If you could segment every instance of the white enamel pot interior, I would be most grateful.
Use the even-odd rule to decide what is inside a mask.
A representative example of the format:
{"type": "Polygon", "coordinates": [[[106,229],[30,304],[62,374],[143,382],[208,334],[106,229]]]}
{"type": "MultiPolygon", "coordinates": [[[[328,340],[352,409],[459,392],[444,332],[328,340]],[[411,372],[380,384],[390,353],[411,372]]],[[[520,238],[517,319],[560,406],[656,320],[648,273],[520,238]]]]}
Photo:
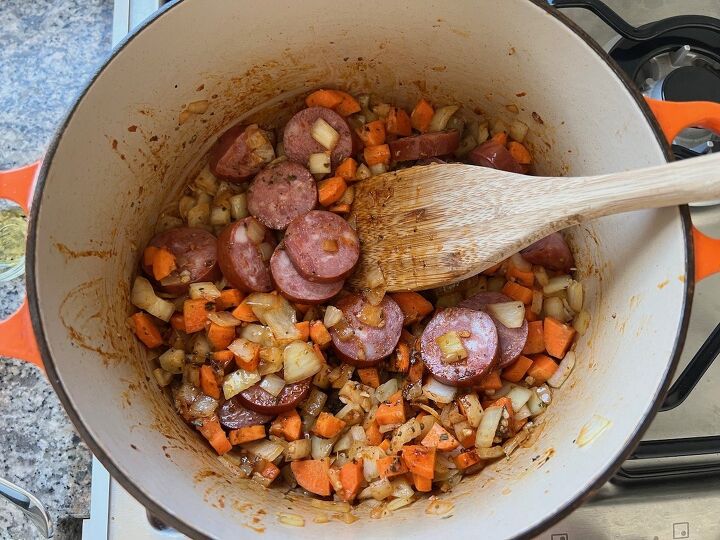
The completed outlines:
{"type": "Polygon", "coordinates": [[[518,117],[530,126],[529,139],[541,173],[576,175],[602,173],[664,163],[668,154],[647,108],[600,53],[563,18],[528,0],[435,2],[428,0],[405,2],[366,1],[347,9],[327,0],[290,1],[188,0],[170,5],[118,48],[81,96],[62,127],[44,162],[32,214],[28,274],[32,318],[49,377],[75,424],[95,454],[126,489],[162,519],[190,536],[220,538],[241,536],[315,538],[319,535],[365,538],[445,538],[480,530],[487,539],[535,535],[580,504],[585,496],[606,481],[636,443],[659,404],[684,334],[690,280],[684,211],[677,208],[639,212],[605,219],[569,231],[592,318],[589,332],[577,345],[577,366],[544,417],[542,431],[534,444],[491,466],[440,497],[454,503],[449,519],[427,514],[425,500],[376,521],[360,506],[357,523],[312,523],[318,511],[305,503],[291,502],[279,491],[234,478],[232,469],[218,458],[197,432],[184,424],[152,379],[153,363],[127,327],[129,287],[141,249],[152,234],[159,212],[178,193],[217,135],[240,118],[254,116],[264,122],[289,115],[307,90],[326,85],[373,93],[408,106],[423,95],[437,103],[458,101],[509,121],[518,117]],[[189,102],[209,99],[208,111],[179,124],[180,114],[189,102]],[[278,511],[304,515],[305,527],[290,529],[277,522],[278,511]],[[606,430],[581,447],[581,431],[594,421],[607,422],[606,430]]]}

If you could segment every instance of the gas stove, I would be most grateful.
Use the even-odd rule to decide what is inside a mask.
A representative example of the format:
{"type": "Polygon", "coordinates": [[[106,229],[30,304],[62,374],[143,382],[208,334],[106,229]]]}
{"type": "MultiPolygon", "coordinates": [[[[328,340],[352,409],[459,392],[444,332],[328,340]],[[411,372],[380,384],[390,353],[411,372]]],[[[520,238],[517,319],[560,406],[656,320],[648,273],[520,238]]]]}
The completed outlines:
{"type": "MultiPolygon", "coordinates": [[[[697,283],[687,338],[676,377],[664,405],[631,458],[585,505],[538,537],[544,540],[646,539],[651,540],[720,539],[720,436],[720,407],[716,398],[720,384],[720,361],[712,365],[720,347],[720,274],[697,283]]],[[[605,48],[644,94],[655,98],[679,101],[704,100],[720,102],[720,2],[699,0],[680,2],[649,0],[641,2],[613,1],[616,12],[597,0],[549,0],[556,7],[571,8],[565,12],[605,48]],[[642,25],[635,28],[622,17],[642,25]]],[[[152,517],[94,460],[90,517],[83,525],[84,540],[113,539],[153,540],[185,537],[152,517]]],[[[163,0],[115,0],[113,38],[115,44],[131,29],[162,4],[163,0]]],[[[682,159],[720,150],[720,137],[700,129],[691,128],[682,132],[672,144],[676,157],[682,159]]],[[[703,233],[720,238],[720,205],[691,207],[693,222],[703,233]]]]}

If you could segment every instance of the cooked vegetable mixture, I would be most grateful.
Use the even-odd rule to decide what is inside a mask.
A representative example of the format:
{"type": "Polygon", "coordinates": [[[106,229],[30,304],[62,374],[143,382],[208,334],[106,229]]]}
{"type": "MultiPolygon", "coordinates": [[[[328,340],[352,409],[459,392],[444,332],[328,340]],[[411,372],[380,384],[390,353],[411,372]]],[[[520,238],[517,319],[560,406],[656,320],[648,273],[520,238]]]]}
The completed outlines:
{"type": "Polygon", "coordinates": [[[354,270],[361,248],[351,220],[355,183],[398,167],[456,161],[526,173],[532,168],[532,157],[524,142],[528,127],[520,122],[490,121],[457,105],[438,107],[422,98],[411,111],[365,96],[321,88],[306,97],[306,107],[295,114],[283,128],[270,129],[253,124],[234,126],[221,136],[208,155],[208,165],[191,183],[173,213],[160,216],[158,233],[144,250],[130,301],[140,309],[129,321],[139,340],[157,353],[156,382],[171,392],[176,410],[218,453],[234,460],[244,475],[265,486],[280,484],[345,503],[373,498],[381,514],[409,504],[423,492],[446,491],[493,460],[506,457],[527,440],[552,399],[552,391],[566,380],[576,362],[572,344],[589,327],[589,314],[583,308],[583,285],[573,278],[574,258],[561,233],[553,234],[485,272],[457,284],[430,291],[386,294],[384,278],[378,268],[368,290],[348,291],[344,281],[354,270]]]}

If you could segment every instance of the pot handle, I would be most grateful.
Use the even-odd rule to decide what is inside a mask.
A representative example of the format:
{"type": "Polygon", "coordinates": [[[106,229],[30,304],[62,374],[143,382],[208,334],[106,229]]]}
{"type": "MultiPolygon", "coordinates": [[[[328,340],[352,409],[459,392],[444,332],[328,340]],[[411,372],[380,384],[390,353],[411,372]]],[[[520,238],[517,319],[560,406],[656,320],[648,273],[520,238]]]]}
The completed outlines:
{"type": "MultiPolygon", "coordinates": [[[[0,355],[25,360],[43,368],[42,360],[33,330],[26,297],[20,308],[6,319],[0,322],[0,355]]],[[[21,206],[25,212],[29,212],[40,162],[39,161],[27,166],[7,171],[0,171],[0,198],[11,200],[21,206]]]]}
{"type": "MultiPolygon", "coordinates": [[[[645,97],[645,99],[660,125],[667,140],[670,144],[684,128],[700,126],[720,134],[720,104],[711,102],[673,102],[657,100],[645,97]]],[[[693,227],[692,231],[694,247],[695,265],[695,280],[699,281],[715,273],[720,272],[720,239],[711,238],[693,227]]]]}

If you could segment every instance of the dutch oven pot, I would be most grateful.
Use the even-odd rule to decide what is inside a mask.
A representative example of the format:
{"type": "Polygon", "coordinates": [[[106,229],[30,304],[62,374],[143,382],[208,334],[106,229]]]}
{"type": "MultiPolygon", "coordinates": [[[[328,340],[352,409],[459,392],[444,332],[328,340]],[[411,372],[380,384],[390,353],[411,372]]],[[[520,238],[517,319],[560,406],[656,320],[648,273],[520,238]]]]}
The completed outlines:
{"type": "Polygon", "coordinates": [[[264,530],[263,538],[336,536],[364,538],[446,538],[479,530],[487,539],[535,535],[563,517],[612,476],[640,438],[662,400],[683,344],[695,279],[718,269],[720,244],[697,233],[704,250],[695,249],[686,206],[607,217],[569,231],[592,320],[589,331],[577,346],[577,366],[543,418],[542,431],[535,443],[490,466],[440,498],[455,503],[448,520],[427,513],[423,500],[378,521],[359,508],[357,523],[313,524],[316,508],[286,499],[282,491],[237,479],[194,430],[185,425],[151,377],[153,362],[128,329],[129,289],[142,247],[151,236],[159,213],[176,197],[217,135],[240,118],[286,118],[311,88],[336,85],[358,93],[370,91],[409,106],[422,94],[437,103],[460,102],[506,120],[518,118],[530,126],[529,138],[540,174],[595,174],[660,164],[672,159],[667,140],[688,124],[720,128],[720,105],[647,103],[589,37],[567,19],[542,4],[527,0],[432,2],[367,0],[350,8],[325,0],[291,1],[188,0],[171,4],[119,46],[75,103],[50,148],[35,180],[32,167],[1,178],[2,194],[27,206],[35,183],[27,251],[28,303],[0,326],[0,353],[40,362],[81,435],[108,470],[138,500],[166,523],[193,537],[251,537],[264,530]],[[304,515],[305,527],[289,529],[277,521],[278,511],[304,515]],[[191,102],[209,100],[205,114],[182,113],[191,102]]]}

